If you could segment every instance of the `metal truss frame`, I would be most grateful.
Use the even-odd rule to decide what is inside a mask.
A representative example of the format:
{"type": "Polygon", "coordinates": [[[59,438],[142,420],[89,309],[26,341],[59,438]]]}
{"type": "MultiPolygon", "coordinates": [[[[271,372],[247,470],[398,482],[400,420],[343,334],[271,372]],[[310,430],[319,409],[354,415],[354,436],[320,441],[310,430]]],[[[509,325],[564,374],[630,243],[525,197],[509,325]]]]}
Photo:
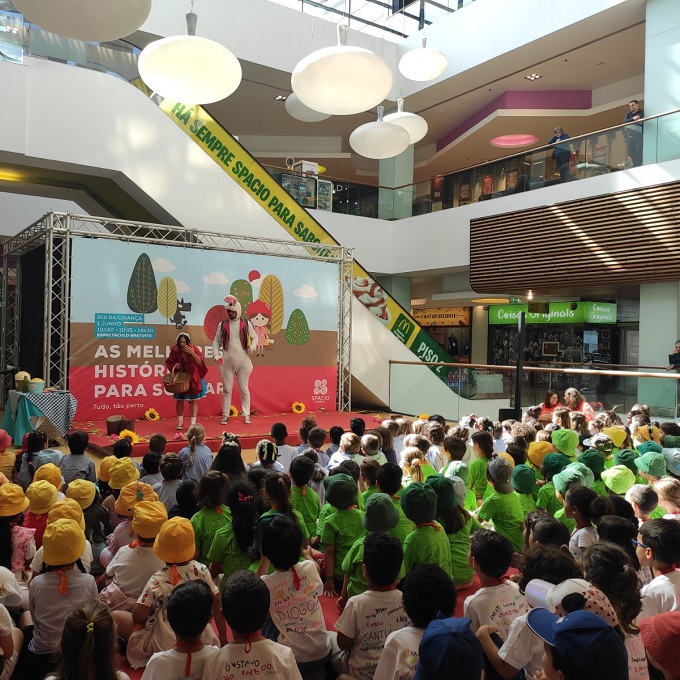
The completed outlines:
{"type": "MultiPolygon", "coordinates": [[[[3,244],[2,263],[0,350],[0,371],[7,371],[19,366],[19,350],[21,295],[21,256],[40,246],[45,245],[45,283],[43,328],[44,334],[43,373],[47,386],[68,387],[68,376],[71,263],[71,242],[73,238],[101,238],[139,243],[265,255],[336,263],[339,269],[338,360],[338,378],[337,409],[347,411],[351,407],[351,321],[353,250],[337,245],[266,239],[179,227],[64,213],[51,212],[3,244]]],[[[0,397],[5,404],[9,380],[0,381],[0,397]]]]}

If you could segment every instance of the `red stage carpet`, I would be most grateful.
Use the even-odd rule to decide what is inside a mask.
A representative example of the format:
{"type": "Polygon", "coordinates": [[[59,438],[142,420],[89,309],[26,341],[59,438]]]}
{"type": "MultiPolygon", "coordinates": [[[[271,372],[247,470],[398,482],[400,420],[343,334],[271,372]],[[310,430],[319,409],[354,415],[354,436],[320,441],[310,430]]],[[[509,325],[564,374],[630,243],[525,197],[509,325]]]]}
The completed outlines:
{"type": "MultiPolygon", "coordinates": [[[[319,426],[327,430],[336,425],[348,430],[350,419],[357,416],[364,418],[368,430],[375,427],[386,417],[373,412],[367,413],[315,411],[303,414],[283,413],[251,416],[252,424],[248,425],[244,424],[242,416],[232,417],[227,425],[220,424],[220,417],[199,417],[198,421],[206,430],[206,444],[216,453],[222,438],[222,433],[226,431],[238,435],[243,449],[254,449],[259,440],[270,435],[271,427],[275,422],[282,422],[286,425],[289,435],[287,441],[288,445],[298,445],[300,441],[298,433],[299,425],[305,416],[314,415],[319,426]]],[[[134,420],[134,430],[141,440],[134,448],[133,457],[143,456],[148,449],[147,441],[154,434],[163,434],[168,440],[167,451],[178,451],[187,445],[186,434],[189,418],[185,416],[182,438],[176,439],[176,418],[162,418],[157,421],[134,420]]],[[[115,439],[106,434],[106,421],[85,421],[75,420],[72,425],[73,430],[83,430],[90,435],[90,448],[104,456],[109,455],[115,439]]]]}

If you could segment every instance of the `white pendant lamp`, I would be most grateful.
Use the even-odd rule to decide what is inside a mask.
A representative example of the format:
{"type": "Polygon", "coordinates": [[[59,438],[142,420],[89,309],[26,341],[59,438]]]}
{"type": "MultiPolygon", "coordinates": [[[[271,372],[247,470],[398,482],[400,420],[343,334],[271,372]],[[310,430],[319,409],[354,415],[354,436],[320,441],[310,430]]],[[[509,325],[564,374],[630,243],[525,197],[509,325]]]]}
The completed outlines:
{"type": "Polygon", "coordinates": [[[229,96],[236,90],[242,79],[242,69],[238,60],[231,51],[219,43],[195,35],[197,15],[191,12],[186,15],[188,35],[167,37],[151,43],[140,54],[138,62],[139,73],[146,85],[154,92],[174,101],[190,104],[206,104],[221,100],[229,96]]]}
{"type": "Polygon", "coordinates": [[[410,144],[414,144],[424,138],[428,130],[428,123],[424,118],[416,114],[403,111],[404,99],[398,98],[398,111],[389,114],[384,117],[384,121],[398,125],[402,127],[408,132],[410,139],[410,144]]]}
{"type": "Polygon", "coordinates": [[[445,55],[440,51],[426,47],[427,42],[427,38],[422,38],[422,48],[413,49],[407,52],[401,57],[398,68],[402,75],[411,80],[422,82],[435,79],[443,73],[448,65],[448,61],[445,55]]]}
{"type": "Polygon", "coordinates": [[[13,0],[13,5],[24,17],[44,30],[65,37],[86,42],[102,42],[115,40],[130,35],[142,26],[148,17],[151,9],[151,0],[13,0]]]}
{"type": "Polygon", "coordinates": [[[285,100],[285,108],[290,116],[300,121],[307,122],[319,122],[328,119],[331,115],[319,112],[309,108],[302,103],[295,93],[291,93],[285,100]]]}
{"type": "Polygon", "coordinates": [[[291,77],[292,90],[304,105],[314,110],[331,115],[351,115],[371,109],[381,103],[391,91],[393,80],[391,69],[381,57],[366,49],[347,45],[348,26],[338,24],[338,45],[331,47],[317,50],[301,60],[296,66],[291,77]]]}
{"type": "Polygon", "coordinates": [[[355,152],[365,157],[375,159],[383,159],[393,157],[405,151],[411,142],[408,132],[402,127],[393,123],[385,122],[383,118],[384,107],[378,105],[378,121],[361,125],[352,132],[349,139],[350,146],[355,152]]]}

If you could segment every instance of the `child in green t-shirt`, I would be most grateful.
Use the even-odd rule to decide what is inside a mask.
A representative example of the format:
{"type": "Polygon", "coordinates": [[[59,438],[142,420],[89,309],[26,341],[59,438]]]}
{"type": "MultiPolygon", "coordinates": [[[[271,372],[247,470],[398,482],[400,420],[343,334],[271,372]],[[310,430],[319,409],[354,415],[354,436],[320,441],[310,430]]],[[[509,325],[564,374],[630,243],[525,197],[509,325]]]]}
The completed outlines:
{"type": "Polygon", "coordinates": [[[444,476],[451,479],[458,478],[462,480],[466,488],[466,492],[463,506],[468,512],[472,512],[476,511],[478,506],[475,494],[473,489],[469,488],[469,468],[468,464],[462,461],[453,461],[447,468],[444,476]]]}
{"type": "Polygon", "coordinates": [[[597,449],[591,448],[585,450],[582,454],[578,456],[578,462],[588,467],[593,474],[594,480],[591,488],[599,495],[607,495],[607,490],[600,476],[605,469],[605,455],[597,449]]]}
{"type": "Polygon", "coordinates": [[[388,532],[392,536],[399,539],[403,546],[406,537],[414,530],[415,526],[405,515],[402,507],[400,495],[402,491],[402,471],[398,464],[392,463],[387,463],[379,468],[376,484],[380,492],[387,494],[392,500],[393,504],[397,510],[399,515],[399,520],[396,526],[388,532]]]}
{"type": "Polygon", "coordinates": [[[437,494],[431,485],[421,482],[412,482],[402,493],[401,500],[404,513],[416,526],[415,530],[408,535],[404,542],[404,567],[408,575],[414,565],[430,563],[437,564],[447,573],[451,574],[451,551],[447,535],[443,528],[435,519],[437,515],[437,494]]]}
{"type": "Polygon", "coordinates": [[[530,512],[536,510],[536,504],[532,495],[536,482],[536,476],[533,468],[526,464],[515,465],[512,475],[512,485],[516,493],[519,495],[521,507],[525,517],[530,512]]]}
{"type": "Polygon", "coordinates": [[[334,598],[342,588],[344,578],[343,561],[354,542],[366,533],[363,523],[363,513],[357,508],[358,486],[350,474],[338,473],[329,476],[324,481],[326,496],[326,502],[337,510],[326,521],[321,536],[321,543],[324,547],[325,557],[325,576],[324,595],[334,598]]]}
{"type": "Polygon", "coordinates": [[[555,490],[555,495],[561,506],[555,514],[555,518],[562,522],[569,530],[571,534],[576,528],[576,521],[567,515],[564,505],[565,498],[568,490],[573,487],[586,486],[586,481],[581,471],[573,466],[569,465],[560,472],[555,475],[552,480],[555,490]]]}
{"type": "Polygon", "coordinates": [[[555,494],[555,487],[552,481],[553,477],[566,467],[570,461],[568,457],[562,454],[550,453],[545,456],[540,469],[545,483],[540,489],[536,501],[537,508],[546,510],[552,517],[563,506],[557,498],[555,494]]]}
{"type": "MultiPolygon", "coordinates": [[[[367,536],[362,536],[354,542],[343,561],[342,568],[345,573],[341,595],[338,601],[338,608],[342,610],[349,598],[362,593],[368,589],[368,584],[363,573],[364,542],[367,536]]],[[[386,494],[378,492],[369,497],[364,515],[363,522],[364,527],[369,534],[376,532],[388,532],[396,526],[399,520],[399,514],[390,497],[386,494]]],[[[400,579],[404,576],[403,567],[399,574],[400,579]]]]}
{"type": "Polygon", "coordinates": [[[525,515],[522,508],[519,496],[514,490],[511,482],[513,471],[511,464],[504,458],[497,457],[489,461],[486,471],[488,481],[493,485],[494,491],[484,501],[477,511],[477,517],[485,521],[492,522],[495,530],[510,540],[516,552],[521,552],[523,544],[523,524],[525,515]]]}
{"type": "Polygon", "coordinates": [[[469,487],[473,490],[478,501],[482,499],[487,485],[486,469],[489,462],[493,455],[493,437],[490,432],[478,431],[471,436],[473,450],[477,457],[470,465],[469,478],[469,487]]]}
{"type": "Polygon", "coordinates": [[[471,534],[483,527],[475,517],[471,516],[464,507],[466,492],[466,488],[462,479],[458,477],[449,478],[442,475],[436,475],[428,478],[427,483],[434,489],[437,496],[437,521],[442,525],[449,541],[451,561],[451,573],[456,589],[463,589],[471,586],[474,576],[474,572],[471,567],[468,558],[471,534]]]}
{"type": "Polygon", "coordinates": [[[381,465],[376,461],[370,458],[364,458],[360,465],[360,488],[363,488],[361,494],[365,503],[371,495],[381,492],[376,485],[378,473],[381,465]]]}
{"type": "Polygon", "coordinates": [[[196,489],[196,497],[201,508],[190,520],[194,530],[197,551],[194,558],[207,566],[209,563],[208,554],[217,531],[231,521],[229,510],[227,506],[222,503],[229,481],[228,477],[216,470],[208,470],[200,480],[196,489]]]}
{"type": "Polygon", "coordinates": [[[248,569],[256,555],[252,550],[254,535],[254,528],[257,517],[257,492],[255,487],[244,478],[233,480],[228,488],[226,500],[230,513],[231,521],[217,531],[207,555],[211,575],[215,581],[219,574],[224,573],[220,584],[222,590],[229,576],[239,570],[248,569]]]}
{"type": "Polygon", "coordinates": [[[440,472],[442,474],[450,478],[456,474],[449,470],[454,463],[463,461],[466,451],[466,443],[460,438],[452,436],[446,436],[443,442],[443,453],[446,458],[446,460],[440,472]]]}
{"type": "Polygon", "coordinates": [[[298,456],[291,462],[290,473],[292,484],[290,500],[292,507],[302,515],[310,537],[317,537],[317,524],[321,508],[318,494],[308,485],[314,473],[315,466],[312,460],[305,456],[298,456]]]}

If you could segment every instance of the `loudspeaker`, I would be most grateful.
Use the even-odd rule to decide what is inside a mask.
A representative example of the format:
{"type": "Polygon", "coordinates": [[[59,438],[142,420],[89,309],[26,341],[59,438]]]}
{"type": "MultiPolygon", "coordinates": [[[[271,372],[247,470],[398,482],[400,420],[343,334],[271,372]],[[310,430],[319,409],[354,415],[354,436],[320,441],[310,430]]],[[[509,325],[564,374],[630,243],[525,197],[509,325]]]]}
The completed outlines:
{"type": "Polygon", "coordinates": [[[498,420],[501,422],[512,419],[521,420],[521,409],[511,408],[503,408],[499,410],[498,420]]]}

